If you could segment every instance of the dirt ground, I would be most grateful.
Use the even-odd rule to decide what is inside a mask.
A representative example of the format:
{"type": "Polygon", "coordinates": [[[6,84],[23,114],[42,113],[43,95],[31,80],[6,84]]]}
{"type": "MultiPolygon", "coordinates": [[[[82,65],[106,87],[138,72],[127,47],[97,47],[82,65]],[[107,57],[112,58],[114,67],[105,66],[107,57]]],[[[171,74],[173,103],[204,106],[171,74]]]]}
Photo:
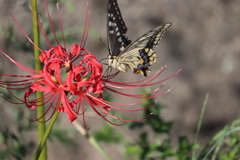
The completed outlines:
{"type": "MultiPolygon", "coordinates": [[[[200,141],[205,144],[213,134],[218,131],[227,124],[240,117],[240,75],[238,75],[240,67],[240,22],[239,18],[240,12],[240,1],[234,0],[152,0],[118,0],[122,15],[128,28],[128,37],[133,40],[137,38],[153,28],[168,22],[173,22],[172,27],[166,32],[156,50],[158,57],[158,62],[151,67],[153,72],[163,65],[167,65],[168,67],[161,78],[168,77],[184,65],[184,70],[167,82],[166,90],[173,85],[174,90],[158,99],[161,102],[166,106],[162,114],[165,120],[174,121],[174,126],[171,135],[176,142],[178,136],[185,135],[192,141],[195,134],[198,120],[203,102],[207,93],[209,93],[209,99],[204,117],[202,129],[200,135],[200,141]]],[[[89,0],[91,13],[91,31],[86,48],[101,59],[107,57],[108,53],[107,49],[103,46],[99,39],[102,38],[102,42],[106,44],[106,4],[107,0],[89,0]]],[[[10,1],[8,0],[0,0],[0,26],[9,27],[13,27],[13,34],[24,39],[24,35],[17,28],[8,12],[10,10],[21,26],[29,35],[31,32],[31,14],[28,8],[29,1],[25,0],[10,1]]],[[[75,148],[67,149],[57,142],[49,143],[50,159],[77,159],[77,157],[83,157],[90,160],[94,159],[103,160],[104,158],[82,137],[77,137],[77,141],[81,144],[79,148],[75,148]]],[[[61,0],[60,5],[63,21],[63,26],[65,29],[77,26],[83,26],[84,22],[86,6],[86,0],[61,0]]],[[[0,48],[10,55],[14,59],[23,64],[30,65],[32,55],[16,49],[15,45],[10,43],[6,35],[0,31],[0,48]]],[[[122,160],[119,150],[113,145],[103,145],[104,149],[108,152],[111,158],[117,160],[122,160]]],[[[16,67],[6,67],[12,64],[8,61],[1,61],[0,68],[6,73],[20,74],[21,70],[16,67]]],[[[93,131],[98,129],[106,122],[98,118],[88,117],[88,123],[93,131]]],[[[1,121],[6,125],[14,125],[9,119],[2,106],[0,110],[1,121]]],[[[141,79],[142,75],[134,75],[130,72],[119,77],[119,80],[124,76],[124,81],[135,79],[141,79]]],[[[117,128],[125,133],[129,139],[133,139],[135,135],[124,126],[117,128]]],[[[46,19],[45,8],[43,2],[39,0],[41,14],[43,19],[46,19]]],[[[68,121],[64,121],[65,115],[61,115],[61,124],[65,127],[73,128],[68,121]]],[[[79,32],[74,43],[79,43],[81,37],[79,32]]],[[[52,9],[53,19],[57,17],[57,11],[52,9]]],[[[141,114],[133,114],[132,117],[137,117],[141,114]]],[[[30,160],[32,155],[28,155],[30,160]]]]}

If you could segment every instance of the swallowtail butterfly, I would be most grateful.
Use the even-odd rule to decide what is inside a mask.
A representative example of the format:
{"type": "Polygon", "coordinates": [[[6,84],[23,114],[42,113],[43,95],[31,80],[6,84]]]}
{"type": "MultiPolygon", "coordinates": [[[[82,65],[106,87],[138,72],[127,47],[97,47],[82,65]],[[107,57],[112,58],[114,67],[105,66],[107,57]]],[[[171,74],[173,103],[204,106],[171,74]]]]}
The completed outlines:
{"type": "Polygon", "coordinates": [[[120,10],[118,6],[117,0],[108,0],[107,9],[107,28],[109,55],[109,66],[118,69],[119,71],[126,72],[128,67],[135,73],[140,73],[146,77],[149,71],[150,71],[148,67],[155,63],[157,58],[156,53],[154,50],[160,40],[162,36],[168,29],[171,25],[171,23],[167,23],[152,30],[142,36],[132,43],[125,35],[127,31],[127,28],[124,21],[123,22],[122,16],[120,10]]]}

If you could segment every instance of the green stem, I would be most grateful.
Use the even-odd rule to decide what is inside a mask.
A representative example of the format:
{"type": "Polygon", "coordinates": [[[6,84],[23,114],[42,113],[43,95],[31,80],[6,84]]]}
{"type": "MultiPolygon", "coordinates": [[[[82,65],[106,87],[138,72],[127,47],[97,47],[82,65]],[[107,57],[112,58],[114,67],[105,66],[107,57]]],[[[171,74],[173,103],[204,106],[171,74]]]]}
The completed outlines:
{"type": "MultiPolygon", "coordinates": [[[[36,46],[38,46],[40,49],[40,45],[39,30],[38,25],[37,20],[38,22],[38,16],[37,5],[36,0],[31,0],[31,6],[33,14],[32,18],[33,34],[33,40],[36,46]]],[[[39,71],[40,69],[41,71],[41,64],[39,58],[40,53],[38,49],[35,46],[34,48],[34,52],[35,66],[35,70],[39,71]]],[[[42,123],[38,122],[38,143],[40,143],[45,132],[46,128],[45,123],[42,123]]],[[[44,115],[44,110],[43,101],[39,101],[39,102],[37,105],[40,107],[37,107],[37,116],[38,118],[44,115]]],[[[47,150],[46,146],[45,146],[39,159],[42,160],[47,160],[47,150]]],[[[38,99],[42,97],[44,93],[36,91],[36,99],[38,99]]],[[[43,122],[45,121],[45,117],[44,116],[38,120],[43,122]]]]}
{"type": "MultiPolygon", "coordinates": [[[[200,130],[201,129],[201,125],[203,120],[203,116],[205,112],[206,106],[208,101],[209,95],[209,93],[207,93],[204,101],[202,109],[200,115],[198,123],[197,128],[196,134],[194,140],[194,144],[197,144],[197,142],[200,130]]],[[[195,149],[192,153],[192,160],[196,160],[196,151],[195,149]]]]}
{"type": "Polygon", "coordinates": [[[45,149],[46,142],[49,135],[52,129],[59,114],[59,112],[57,111],[55,111],[49,123],[47,128],[41,141],[38,147],[36,153],[35,151],[35,156],[33,160],[38,160],[39,157],[43,149],[44,147],[45,149]]]}
{"type": "Polygon", "coordinates": [[[71,124],[73,124],[78,131],[79,131],[81,135],[88,139],[89,143],[96,149],[104,156],[106,160],[111,160],[111,159],[108,155],[98,143],[94,137],[88,134],[86,130],[78,123],[75,121],[71,124]]]}

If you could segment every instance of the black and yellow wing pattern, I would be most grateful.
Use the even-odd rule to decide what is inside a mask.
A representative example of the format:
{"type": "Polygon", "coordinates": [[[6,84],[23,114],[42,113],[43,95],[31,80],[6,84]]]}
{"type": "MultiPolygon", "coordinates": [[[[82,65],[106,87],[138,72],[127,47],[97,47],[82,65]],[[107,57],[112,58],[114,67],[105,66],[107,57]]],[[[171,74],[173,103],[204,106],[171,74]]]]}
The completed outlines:
{"type": "Polygon", "coordinates": [[[109,0],[107,7],[107,24],[109,56],[109,66],[118,69],[119,71],[126,72],[128,67],[135,73],[140,73],[146,77],[150,69],[147,67],[150,66],[154,63],[156,63],[157,56],[154,50],[164,33],[168,30],[172,23],[167,23],[152,30],[148,32],[142,36],[132,43],[125,35],[127,32],[127,28],[124,21],[123,22],[122,16],[120,10],[118,6],[117,0],[109,0]]]}

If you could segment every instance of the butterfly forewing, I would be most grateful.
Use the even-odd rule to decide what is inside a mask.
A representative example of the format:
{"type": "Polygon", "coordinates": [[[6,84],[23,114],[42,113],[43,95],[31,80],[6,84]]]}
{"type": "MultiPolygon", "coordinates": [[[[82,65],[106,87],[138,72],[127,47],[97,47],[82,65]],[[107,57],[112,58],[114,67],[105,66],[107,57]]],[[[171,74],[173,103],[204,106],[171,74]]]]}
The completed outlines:
{"type": "Polygon", "coordinates": [[[107,25],[108,45],[111,57],[116,56],[117,56],[121,53],[124,48],[128,46],[131,42],[125,35],[127,31],[127,28],[122,18],[121,13],[116,0],[110,0],[108,1],[107,12],[107,25]]]}
{"type": "Polygon", "coordinates": [[[134,42],[122,51],[125,52],[125,53],[135,48],[143,49],[144,48],[149,48],[154,50],[155,48],[158,44],[160,40],[164,33],[168,30],[171,25],[171,23],[167,23],[162,26],[160,26],[150,31],[139,38],[134,42]]]}

